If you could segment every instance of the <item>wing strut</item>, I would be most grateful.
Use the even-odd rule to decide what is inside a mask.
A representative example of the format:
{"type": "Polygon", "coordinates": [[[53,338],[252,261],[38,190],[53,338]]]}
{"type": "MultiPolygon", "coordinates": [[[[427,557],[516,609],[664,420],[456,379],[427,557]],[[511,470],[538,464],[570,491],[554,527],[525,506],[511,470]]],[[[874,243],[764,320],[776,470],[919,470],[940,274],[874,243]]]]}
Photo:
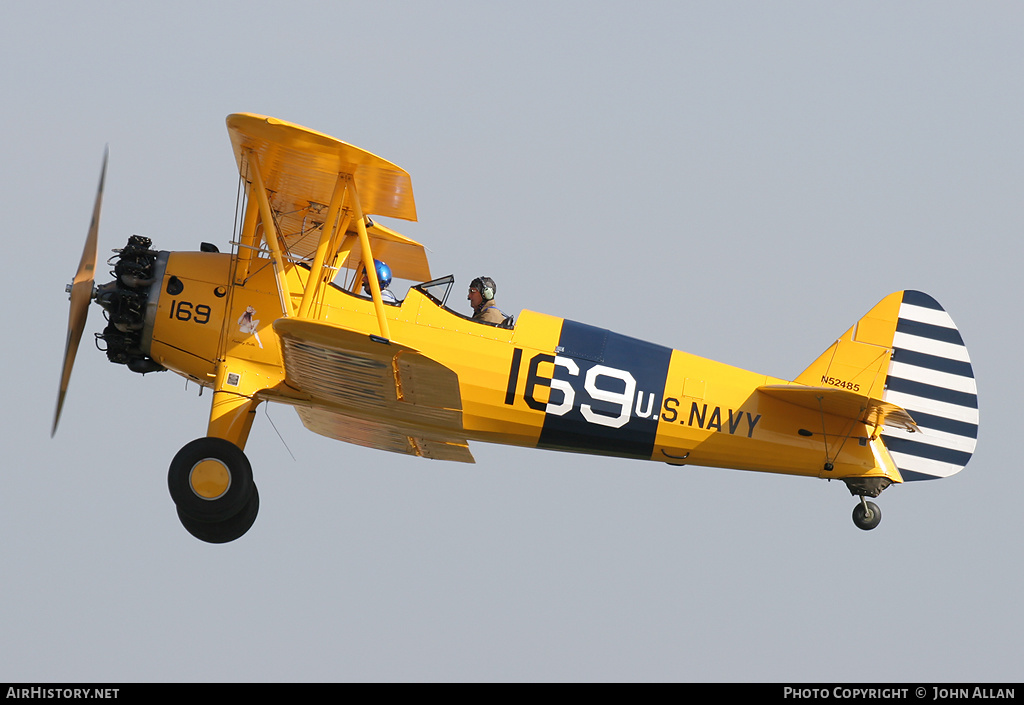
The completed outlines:
{"type": "Polygon", "coordinates": [[[306,318],[313,303],[316,299],[321,285],[324,280],[324,265],[329,251],[335,240],[337,229],[341,224],[337,222],[345,204],[349,177],[344,174],[339,174],[334,189],[325,222],[325,226],[320,238],[310,273],[310,278],[305,289],[298,313],[299,318],[306,318]]]}
{"type": "MultiPolygon", "coordinates": [[[[362,270],[371,270],[375,255],[386,259],[395,276],[405,279],[430,280],[424,246],[369,220],[370,214],[416,221],[410,178],[405,171],[380,157],[307,128],[260,115],[234,114],[226,119],[241,177],[250,184],[233,273],[235,284],[244,284],[256,258],[263,259],[260,242],[264,242],[273,268],[283,317],[309,320],[318,318],[325,288],[333,281],[340,267],[354,268],[358,272],[352,283],[357,288],[362,270]]],[[[387,312],[378,283],[372,276],[368,282],[381,336],[390,340],[387,312]]]]}
{"type": "Polygon", "coordinates": [[[373,256],[367,231],[365,220],[354,179],[347,177],[349,182],[348,187],[351,193],[355,220],[361,246],[364,267],[368,274],[367,279],[369,283],[379,325],[380,334],[385,340],[390,340],[390,335],[388,323],[378,280],[375,274],[370,276],[369,272],[374,271],[373,256]]]}
{"type": "MultiPolygon", "coordinates": [[[[316,252],[310,275],[298,311],[294,309],[287,280],[284,257],[274,220],[273,213],[255,153],[250,152],[249,161],[252,177],[252,193],[257,202],[264,229],[264,239],[272,254],[283,314],[289,316],[296,314],[301,318],[308,317],[309,311],[317,296],[328,251],[335,240],[335,228],[349,195],[362,251],[364,269],[372,270],[373,255],[355,180],[350,174],[339,174],[331,199],[326,222],[330,225],[321,236],[316,252]]],[[[378,320],[380,335],[384,338],[390,340],[389,328],[379,284],[375,276],[367,276],[378,320]]],[[[343,218],[343,222],[347,223],[349,219],[343,218]]]]}
{"type": "Polygon", "coordinates": [[[254,152],[249,151],[249,161],[252,177],[252,194],[257,200],[264,229],[264,238],[271,252],[274,264],[283,315],[290,316],[294,313],[285,268],[284,259],[274,219],[274,215],[261,174],[258,158],[254,152]]]}

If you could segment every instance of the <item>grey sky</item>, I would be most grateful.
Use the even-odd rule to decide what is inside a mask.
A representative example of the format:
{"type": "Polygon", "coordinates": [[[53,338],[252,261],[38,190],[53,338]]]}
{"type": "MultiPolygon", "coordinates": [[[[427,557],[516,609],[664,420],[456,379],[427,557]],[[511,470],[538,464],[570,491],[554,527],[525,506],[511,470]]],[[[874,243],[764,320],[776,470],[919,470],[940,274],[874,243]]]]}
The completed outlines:
{"type": "Polygon", "coordinates": [[[0,26],[3,167],[0,171],[9,255],[2,280],[6,337],[5,490],[0,495],[4,564],[0,604],[0,681],[240,680],[437,680],[1020,681],[1022,677],[1020,402],[1022,193],[1024,189],[1024,9],[1018,3],[344,3],[41,3],[11,3],[0,26]],[[883,524],[867,534],[849,520],[854,500],[840,483],[474,444],[475,466],[436,463],[349,446],[307,433],[289,407],[262,408],[247,448],[261,493],[261,516],[244,539],[219,547],[196,542],[179,524],[166,489],[166,467],[179,447],[205,433],[210,399],[171,374],[140,376],[110,364],[91,344],[102,317],[92,310],[56,441],[49,438],[67,315],[65,287],[77,266],[105,143],[111,157],[100,236],[101,258],[136,232],[169,251],[230,240],[237,178],[223,117],[238,110],[269,114],[319,130],[379,154],[411,172],[420,221],[386,223],[429,246],[434,275],[493,276],[502,309],[549,312],[776,376],[793,377],[883,296],[906,287],[928,291],[949,311],[965,338],[977,374],[982,424],[977,452],[965,471],[951,479],[891,488],[882,495],[883,524]]]}

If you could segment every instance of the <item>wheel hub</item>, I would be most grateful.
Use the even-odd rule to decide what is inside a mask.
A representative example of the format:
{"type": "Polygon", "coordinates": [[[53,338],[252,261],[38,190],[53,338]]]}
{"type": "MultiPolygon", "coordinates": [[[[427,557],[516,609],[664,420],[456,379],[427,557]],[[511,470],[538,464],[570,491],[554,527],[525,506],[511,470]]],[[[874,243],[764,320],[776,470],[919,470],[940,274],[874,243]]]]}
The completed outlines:
{"type": "Polygon", "coordinates": [[[198,497],[207,500],[215,500],[225,495],[230,487],[231,483],[231,475],[226,465],[217,459],[204,459],[197,463],[190,472],[189,483],[192,490],[198,497]]]}

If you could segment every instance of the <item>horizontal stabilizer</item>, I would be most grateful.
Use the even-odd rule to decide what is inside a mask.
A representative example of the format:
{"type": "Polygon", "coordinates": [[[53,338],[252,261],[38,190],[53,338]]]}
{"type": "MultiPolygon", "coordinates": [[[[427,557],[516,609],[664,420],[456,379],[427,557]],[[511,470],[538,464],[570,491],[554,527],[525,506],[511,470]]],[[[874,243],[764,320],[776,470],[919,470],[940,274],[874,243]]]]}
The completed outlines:
{"type": "Polygon", "coordinates": [[[765,385],[757,389],[764,394],[802,407],[843,418],[859,421],[870,426],[885,426],[913,433],[919,430],[914,420],[908,412],[900,406],[880,400],[862,396],[857,393],[830,387],[808,387],[800,385],[765,385]]]}

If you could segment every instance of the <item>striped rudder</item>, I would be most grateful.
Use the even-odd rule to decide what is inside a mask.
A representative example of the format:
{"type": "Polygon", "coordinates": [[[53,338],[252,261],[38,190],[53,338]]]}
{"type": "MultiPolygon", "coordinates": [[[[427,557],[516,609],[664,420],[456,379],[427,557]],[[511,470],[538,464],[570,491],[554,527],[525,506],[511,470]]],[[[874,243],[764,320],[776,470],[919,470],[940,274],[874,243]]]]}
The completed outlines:
{"type": "Polygon", "coordinates": [[[904,480],[909,481],[933,479],[950,476],[964,468],[975,450],[979,418],[975,379],[966,347],[952,319],[932,297],[919,291],[904,291],[899,310],[883,400],[906,408],[917,424],[921,433],[912,433],[886,427],[881,436],[904,480]]]}

